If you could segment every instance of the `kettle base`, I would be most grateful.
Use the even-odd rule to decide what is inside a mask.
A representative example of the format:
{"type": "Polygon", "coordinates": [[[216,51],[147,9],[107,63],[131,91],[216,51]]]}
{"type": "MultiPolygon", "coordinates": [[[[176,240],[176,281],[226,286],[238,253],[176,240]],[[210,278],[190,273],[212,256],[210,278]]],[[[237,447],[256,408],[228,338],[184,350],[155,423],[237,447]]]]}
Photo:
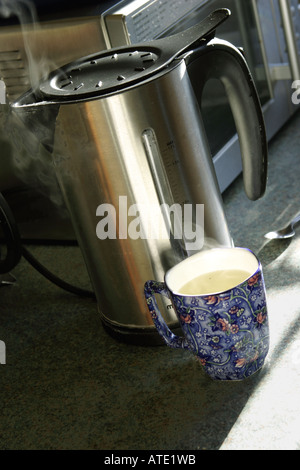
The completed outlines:
{"type": "MultiPolygon", "coordinates": [[[[101,316],[102,323],[104,328],[107,333],[115,339],[121,342],[138,346],[165,346],[165,342],[159,334],[154,326],[140,327],[127,327],[123,325],[119,325],[111,322],[101,316]]],[[[176,322],[169,326],[170,328],[175,334],[180,336],[182,332],[178,322],[176,322]]]]}

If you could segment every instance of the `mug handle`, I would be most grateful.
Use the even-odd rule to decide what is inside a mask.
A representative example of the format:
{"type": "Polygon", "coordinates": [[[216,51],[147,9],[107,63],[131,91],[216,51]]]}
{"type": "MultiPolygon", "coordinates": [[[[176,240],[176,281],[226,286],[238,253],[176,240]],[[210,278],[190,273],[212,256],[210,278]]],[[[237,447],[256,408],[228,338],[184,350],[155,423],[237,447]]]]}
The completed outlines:
{"type": "Polygon", "coordinates": [[[145,283],[144,290],[147,305],[153,321],[156,328],[158,332],[168,346],[175,349],[190,349],[189,343],[186,338],[177,336],[170,330],[162,316],[157,304],[154,294],[159,294],[164,296],[170,299],[169,292],[167,288],[165,283],[161,282],[153,281],[149,281],[145,283]]]}

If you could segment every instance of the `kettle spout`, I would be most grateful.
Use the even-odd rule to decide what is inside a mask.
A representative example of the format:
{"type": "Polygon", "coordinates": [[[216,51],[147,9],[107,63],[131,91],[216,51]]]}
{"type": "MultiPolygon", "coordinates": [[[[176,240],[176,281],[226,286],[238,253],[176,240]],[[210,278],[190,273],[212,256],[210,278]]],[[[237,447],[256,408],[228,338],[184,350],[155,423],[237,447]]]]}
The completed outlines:
{"type": "Polygon", "coordinates": [[[22,127],[25,132],[32,134],[37,142],[45,147],[48,152],[52,153],[53,149],[54,137],[56,120],[59,110],[59,105],[37,100],[33,92],[29,91],[18,100],[11,104],[11,108],[14,124],[22,127]]]}

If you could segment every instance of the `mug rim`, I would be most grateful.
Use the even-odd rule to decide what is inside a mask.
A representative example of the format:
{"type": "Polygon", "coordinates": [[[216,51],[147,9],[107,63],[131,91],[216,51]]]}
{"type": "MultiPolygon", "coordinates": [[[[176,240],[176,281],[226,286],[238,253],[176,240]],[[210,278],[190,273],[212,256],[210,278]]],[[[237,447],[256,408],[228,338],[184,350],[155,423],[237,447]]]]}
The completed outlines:
{"type": "Polygon", "coordinates": [[[213,296],[222,295],[231,290],[240,286],[249,280],[257,274],[262,271],[262,266],[260,261],[256,254],[250,249],[245,247],[218,247],[207,250],[198,252],[190,257],[185,259],[170,269],[165,275],[165,283],[170,293],[178,297],[206,297],[213,296]],[[257,261],[257,267],[255,271],[244,280],[238,284],[230,288],[225,290],[213,291],[209,293],[203,294],[184,294],[177,291],[171,288],[169,284],[168,279],[176,269],[176,271],[184,265],[190,263],[192,258],[193,259],[199,258],[203,255],[209,251],[226,251],[236,251],[240,250],[249,252],[257,261]]]}

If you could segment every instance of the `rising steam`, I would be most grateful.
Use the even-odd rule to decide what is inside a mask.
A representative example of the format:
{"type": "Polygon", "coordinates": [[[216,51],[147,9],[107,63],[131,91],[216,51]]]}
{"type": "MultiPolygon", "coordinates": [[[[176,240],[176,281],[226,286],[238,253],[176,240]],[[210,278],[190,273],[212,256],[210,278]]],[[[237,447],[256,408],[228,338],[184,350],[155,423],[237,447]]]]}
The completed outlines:
{"type": "Polygon", "coordinates": [[[0,16],[7,18],[13,16],[17,17],[18,21],[21,26],[23,34],[24,46],[28,62],[28,67],[30,79],[31,87],[35,89],[40,81],[39,68],[37,62],[37,58],[34,57],[33,52],[32,36],[27,34],[28,28],[32,29],[33,26],[35,30],[40,27],[39,26],[36,9],[33,3],[29,0],[0,0],[0,16]]]}
{"type": "MultiPolygon", "coordinates": [[[[17,178],[29,186],[34,187],[49,197],[56,205],[63,206],[63,199],[57,181],[53,167],[51,155],[45,148],[35,135],[34,125],[27,127],[13,114],[9,105],[0,105],[0,140],[8,141],[12,149],[12,157],[15,173],[17,178]]],[[[36,10],[34,4],[29,0],[0,0],[0,17],[7,18],[16,16],[22,32],[23,45],[26,56],[26,60],[30,82],[30,89],[36,90],[42,78],[48,75],[50,69],[55,68],[52,62],[48,61],[44,51],[39,51],[37,34],[40,28],[36,10]]],[[[45,125],[44,133],[49,135],[50,131],[45,125]]]]}

